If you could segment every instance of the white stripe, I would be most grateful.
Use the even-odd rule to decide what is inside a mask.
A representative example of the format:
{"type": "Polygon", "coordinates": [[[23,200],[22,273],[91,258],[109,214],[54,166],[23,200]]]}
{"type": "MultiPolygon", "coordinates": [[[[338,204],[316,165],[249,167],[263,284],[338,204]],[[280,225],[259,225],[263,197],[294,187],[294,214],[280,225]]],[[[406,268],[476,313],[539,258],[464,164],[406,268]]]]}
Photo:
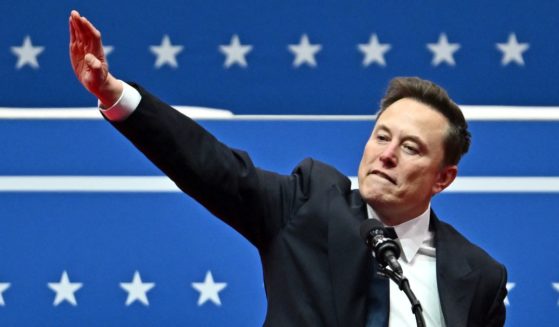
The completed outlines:
{"type": "Polygon", "coordinates": [[[559,192],[559,177],[463,177],[458,179],[445,191],[449,192],[460,193],[531,193],[554,193],[559,192]]]}
{"type": "MultiPolygon", "coordinates": [[[[535,177],[524,176],[520,177],[457,177],[453,183],[442,192],[446,193],[555,193],[559,192],[559,177],[552,176],[548,177],[535,177]]],[[[357,177],[350,177],[352,184],[352,188],[358,188],[357,177]]]]}
{"type": "Polygon", "coordinates": [[[481,121],[499,121],[503,120],[508,121],[559,121],[559,107],[532,107],[510,106],[474,106],[464,105],[460,107],[463,112],[466,119],[470,121],[480,120],[481,121]]]}
{"type": "MultiPolygon", "coordinates": [[[[4,108],[0,107],[0,119],[3,120],[101,120],[103,118],[98,108],[4,108]]],[[[207,119],[211,120],[218,119],[227,119],[233,116],[233,113],[227,110],[198,107],[176,106],[174,108],[186,115],[194,119],[207,119]]]]}
{"type": "MultiPolygon", "coordinates": [[[[195,119],[204,120],[230,120],[253,121],[371,121],[375,119],[376,115],[234,115],[231,111],[220,109],[205,108],[201,107],[174,106],[181,112],[195,119]]],[[[531,107],[509,106],[477,106],[465,105],[461,107],[467,120],[472,121],[559,121],[559,107],[531,107]]],[[[0,119],[7,120],[99,120],[103,118],[97,108],[0,108],[0,119]]]]}
{"type": "Polygon", "coordinates": [[[0,179],[0,192],[181,192],[172,181],[166,177],[158,176],[2,176],[0,179]]]}
{"type": "MultiPolygon", "coordinates": [[[[158,192],[162,193],[169,192],[180,192],[177,186],[169,179],[163,176],[0,176],[0,192],[158,192]]],[[[458,177],[452,185],[443,192],[452,193],[559,193],[559,177],[458,177]]],[[[357,177],[353,176],[351,178],[353,188],[358,188],[357,177]]]]}
{"type": "MultiPolygon", "coordinates": [[[[460,106],[467,121],[559,121],[559,107],[530,107],[508,106],[460,106]]],[[[372,121],[376,119],[376,115],[232,115],[229,120],[267,121],[372,121]]]]}

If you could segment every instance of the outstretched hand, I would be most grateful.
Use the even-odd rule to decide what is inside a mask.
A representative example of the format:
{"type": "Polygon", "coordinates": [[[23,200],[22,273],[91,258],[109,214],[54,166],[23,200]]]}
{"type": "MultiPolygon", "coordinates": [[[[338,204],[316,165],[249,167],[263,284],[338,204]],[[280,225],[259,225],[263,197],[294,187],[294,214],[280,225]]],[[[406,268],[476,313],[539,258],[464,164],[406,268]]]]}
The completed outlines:
{"type": "Polygon", "coordinates": [[[69,53],[73,69],[78,79],[86,89],[97,97],[106,106],[111,106],[117,101],[122,92],[122,84],[109,73],[108,66],[104,53],[101,38],[101,34],[86,18],[81,16],[77,11],[72,10],[69,20],[69,28],[70,36],[69,53]]]}

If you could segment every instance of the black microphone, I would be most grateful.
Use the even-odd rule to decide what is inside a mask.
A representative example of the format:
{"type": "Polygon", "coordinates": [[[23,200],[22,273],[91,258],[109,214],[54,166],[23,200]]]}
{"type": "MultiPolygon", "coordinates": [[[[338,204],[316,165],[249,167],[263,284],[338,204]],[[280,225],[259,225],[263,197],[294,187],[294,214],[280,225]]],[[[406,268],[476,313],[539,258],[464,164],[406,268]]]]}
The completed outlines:
{"type": "Polygon", "coordinates": [[[375,219],[367,219],[360,225],[360,233],[362,238],[369,247],[378,263],[383,267],[389,266],[395,273],[402,275],[403,273],[402,269],[397,259],[398,259],[401,253],[401,249],[397,242],[390,238],[386,237],[385,233],[385,229],[381,222],[375,219]]]}

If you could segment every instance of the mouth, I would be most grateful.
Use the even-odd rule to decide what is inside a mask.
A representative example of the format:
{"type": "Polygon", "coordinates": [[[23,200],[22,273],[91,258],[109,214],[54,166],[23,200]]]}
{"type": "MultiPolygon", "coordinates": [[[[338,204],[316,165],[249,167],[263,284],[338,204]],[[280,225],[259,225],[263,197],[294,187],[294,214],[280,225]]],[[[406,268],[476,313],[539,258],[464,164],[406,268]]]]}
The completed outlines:
{"type": "Polygon", "coordinates": [[[372,170],[372,171],[368,173],[371,174],[379,176],[387,180],[393,184],[397,186],[396,181],[394,178],[383,172],[378,170],[372,170]]]}

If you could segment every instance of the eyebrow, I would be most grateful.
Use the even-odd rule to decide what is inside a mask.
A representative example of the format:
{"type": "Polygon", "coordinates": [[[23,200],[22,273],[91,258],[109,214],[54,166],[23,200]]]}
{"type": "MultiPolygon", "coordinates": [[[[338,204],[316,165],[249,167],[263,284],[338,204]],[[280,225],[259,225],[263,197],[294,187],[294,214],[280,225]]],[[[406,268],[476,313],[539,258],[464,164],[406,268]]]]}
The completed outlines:
{"type": "MultiPolygon", "coordinates": [[[[402,139],[406,140],[410,140],[420,145],[423,149],[427,149],[427,146],[425,142],[420,138],[414,135],[407,135],[402,139]]],[[[383,124],[378,124],[380,125],[377,125],[378,130],[383,130],[387,132],[392,133],[389,127],[383,124]]]]}

